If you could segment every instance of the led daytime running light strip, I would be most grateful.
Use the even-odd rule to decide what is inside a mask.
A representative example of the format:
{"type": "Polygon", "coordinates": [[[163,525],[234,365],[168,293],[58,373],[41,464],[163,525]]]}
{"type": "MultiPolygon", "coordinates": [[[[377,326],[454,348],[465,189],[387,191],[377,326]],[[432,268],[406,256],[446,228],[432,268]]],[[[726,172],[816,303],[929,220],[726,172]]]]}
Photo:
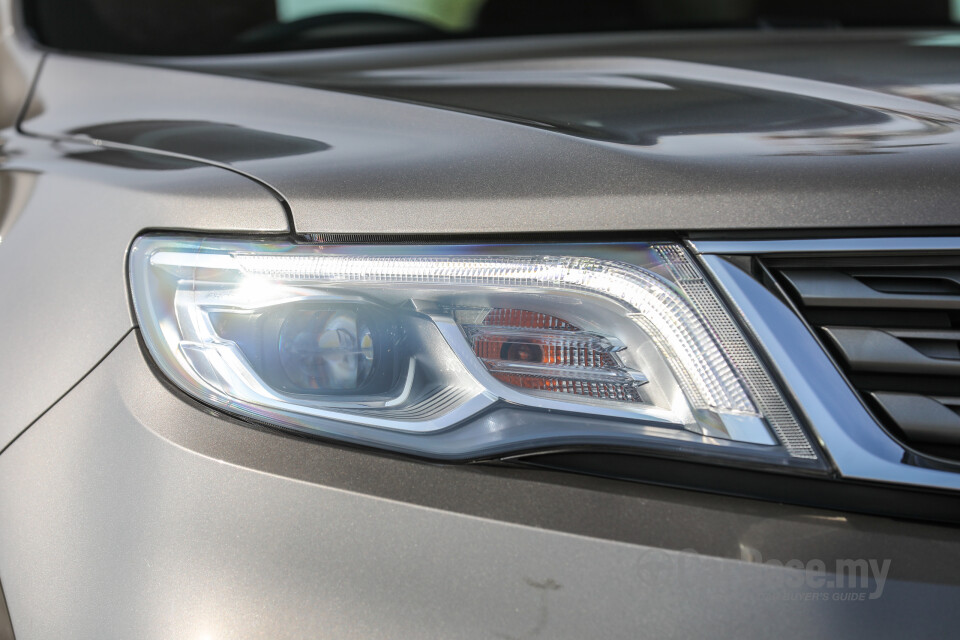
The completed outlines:
{"type": "Polygon", "coordinates": [[[698,408],[730,413],[758,414],[756,409],[705,326],[679,293],[656,274],[625,263],[578,257],[444,257],[346,256],[324,255],[309,256],[257,255],[236,253],[232,256],[246,274],[291,281],[362,282],[388,282],[451,285],[462,284],[501,286],[538,286],[591,292],[611,298],[634,309],[631,316],[655,341],[677,375],[691,403],[698,408]]]}

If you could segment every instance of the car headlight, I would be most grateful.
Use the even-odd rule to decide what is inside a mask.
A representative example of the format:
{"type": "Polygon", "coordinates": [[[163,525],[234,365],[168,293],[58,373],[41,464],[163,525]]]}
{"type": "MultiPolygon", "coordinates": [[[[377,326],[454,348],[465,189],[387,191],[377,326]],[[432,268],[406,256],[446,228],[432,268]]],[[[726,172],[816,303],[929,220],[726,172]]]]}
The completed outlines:
{"type": "Polygon", "coordinates": [[[801,465],[818,465],[818,455],[739,329],[681,246],[674,244],[625,244],[454,246],[338,246],[149,235],[134,242],[130,262],[133,303],[144,342],[162,372],[188,394],[219,409],[265,423],[352,442],[440,459],[472,459],[515,452],[585,446],[617,446],[801,465]]]}

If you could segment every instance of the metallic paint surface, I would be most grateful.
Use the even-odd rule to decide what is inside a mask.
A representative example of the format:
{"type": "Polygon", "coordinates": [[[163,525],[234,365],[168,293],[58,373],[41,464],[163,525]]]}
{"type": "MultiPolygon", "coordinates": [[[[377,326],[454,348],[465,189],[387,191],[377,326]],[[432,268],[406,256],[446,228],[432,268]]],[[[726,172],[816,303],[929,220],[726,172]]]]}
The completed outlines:
{"type": "MultiPolygon", "coordinates": [[[[293,208],[297,232],[410,234],[613,231],[702,230],[811,229],[957,225],[960,48],[935,46],[936,34],[836,32],[534,38],[169,62],[207,74],[52,54],[23,127],[30,136],[75,137],[82,145],[33,139],[7,128],[0,167],[19,191],[4,201],[0,272],[0,576],[17,637],[197,637],[463,638],[697,636],[785,637],[951,635],[960,621],[957,529],[536,470],[474,465],[439,466],[330,445],[231,420],[178,397],[150,369],[132,334],[124,275],[125,253],[136,233],[156,228],[259,234],[290,231],[280,193],[293,208]],[[718,96],[704,89],[703,64],[711,64],[732,103],[751,107],[751,121],[731,125],[729,109],[714,117],[709,100],[685,113],[684,127],[637,143],[582,134],[589,112],[575,126],[504,111],[503,105],[451,104],[420,94],[413,104],[345,92],[385,93],[382,80],[357,70],[397,69],[446,90],[436,59],[477,80],[484,62],[525,74],[576,54],[584,71],[572,79],[547,74],[574,97],[589,83],[610,82],[610,58],[637,77],[627,101],[644,100],[654,82],[687,87],[675,96],[718,96]],[[882,598],[863,602],[814,601],[808,588],[771,591],[768,578],[797,572],[749,560],[890,559],[891,571],[882,598]],[[797,126],[797,101],[841,115],[825,127],[797,126]],[[235,168],[269,184],[263,185],[191,158],[235,168]],[[126,149],[98,148],[95,136],[132,146],[126,149]],[[704,124],[699,137],[682,134],[698,117],[704,124]],[[183,132],[199,125],[204,135],[186,141],[183,132]],[[793,128],[776,124],[789,111],[793,128]]],[[[17,60],[35,65],[38,54],[7,39],[17,60]]],[[[477,87],[466,87],[456,98],[476,102],[477,87]]]]}
{"type": "Polygon", "coordinates": [[[960,551],[953,529],[570,476],[541,471],[433,465],[335,447],[228,422],[180,400],[155,378],[131,334],[95,370],[0,457],[0,522],[19,522],[17,527],[0,527],[0,574],[18,577],[3,584],[18,638],[80,637],[197,638],[205,637],[460,638],[711,636],[719,629],[748,638],[869,634],[876,638],[901,637],[916,629],[918,619],[932,635],[948,635],[960,616],[954,606],[960,590],[951,564],[960,551]],[[770,590],[770,579],[796,570],[742,559],[878,558],[892,560],[881,598],[855,602],[802,600],[806,587],[770,590]]]}
{"type": "MultiPolygon", "coordinates": [[[[41,57],[40,53],[26,43],[23,35],[18,28],[14,5],[17,0],[0,0],[0,127],[5,128],[13,125],[23,108],[25,99],[41,57]]],[[[33,107],[34,112],[42,108],[42,102],[37,102],[33,107]]]]}
{"type": "MultiPolygon", "coordinates": [[[[785,229],[856,227],[948,226],[956,224],[960,151],[960,114],[951,95],[960,82],[960,49],[917,45],[930,34],[903,32],[859,36],[785,35],[786,50],[809,56],[806,63],[776,55],[777,40],[764,33],[707,38],[703,46],[645,37],[552,39],[422,45],[418,48],[445,62],[397,68],[393,46],[366,53],[367,72],[343,71],[343,60],[352,54],[336,51],[271,58],[243,68],[243,60],[196,63],[204,71],[260,76],[262,81],[51,55],[42,73],[36,94],[48,107],[22,125],[32,134],[58,136],[95,129],[117,142],[158,148],[156,140],[117,133],[116,124],[134,120],[169,121],[171,130],[195,121],[235,125],[279,136],[297,136],[324,145],[324,151],[288,156],[240,159],[230,164],[271,184],[291,203],[298,232],[420,234],[638,230],[785,229]],[[536,92],[515,78],[541,77],[557,98],[540,105],[536,92]],[[828,66],[821,50],[847,55],[843,70],[828,66]],[[624,104],[611,123],[603,110],[619,100],[624,104]],[[611,92],[609,99],[584,99],[602,91],[611,92]],[[354,94],[392,95],[408,102],[354,94]],[[568,114],[557,103],[579,105],[568,114]],[[559,56],[560,42],[574,43],[559,56]]],[[[193,156],[209,155],[194,146],[193,156]]]]}
{"type": "Polygon", "coordinates": [[[193,163],[176,172],[125,167],[78,161],[77,154],[108,154],[87,145],[61,145],[14,136],[3,148],[7,158],[0,163],[0,172],[29,173],[33,176],[29,194],[5,202],[19,210],[0,213],[5,222],[0,253],[0,359],[0,450],[85,374],[134,324],[128,305],[125,258],[128,246],[141,230],[158,227],[202,231],[274,233],[287,231],[286,217],[278,201],[259,185],[229,172],[193,163]]]}

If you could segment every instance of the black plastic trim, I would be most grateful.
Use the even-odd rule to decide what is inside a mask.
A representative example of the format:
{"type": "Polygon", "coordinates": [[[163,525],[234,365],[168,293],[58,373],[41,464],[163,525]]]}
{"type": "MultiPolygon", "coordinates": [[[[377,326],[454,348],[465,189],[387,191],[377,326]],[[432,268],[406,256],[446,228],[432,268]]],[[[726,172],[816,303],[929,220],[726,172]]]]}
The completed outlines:
{"type": "Polygon", "coordinates": [[[960,525],[960,494],[899,486],[768,473],[759,471],[675,460],[666,460],[611,453],[556,453],[524,458],[523,464],[554,470],[574,472],[600,477],[641,482],[675,488],[692,489],[722,495],[763,500],[833,510],[912,520],[960,525]]]}

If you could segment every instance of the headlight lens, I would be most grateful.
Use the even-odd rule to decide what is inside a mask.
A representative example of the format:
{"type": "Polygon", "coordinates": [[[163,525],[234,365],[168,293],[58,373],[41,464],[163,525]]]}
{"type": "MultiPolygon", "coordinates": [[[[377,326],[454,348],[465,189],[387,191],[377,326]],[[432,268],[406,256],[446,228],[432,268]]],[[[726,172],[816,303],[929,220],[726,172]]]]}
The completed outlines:
{"type": "Polygon", "coordinates": [[[373,446],[444,459],[467,459],[535,449],[592,445],[628,446],[795,464],[817,464],[816,452],[738,329],[680,246],[672,244],[445,246],[329,246],[146,235],[135,242],[131,255],[132,296],[144,341],[161,370],[184,391],[209,404],[263,422],[373,446]]]}

